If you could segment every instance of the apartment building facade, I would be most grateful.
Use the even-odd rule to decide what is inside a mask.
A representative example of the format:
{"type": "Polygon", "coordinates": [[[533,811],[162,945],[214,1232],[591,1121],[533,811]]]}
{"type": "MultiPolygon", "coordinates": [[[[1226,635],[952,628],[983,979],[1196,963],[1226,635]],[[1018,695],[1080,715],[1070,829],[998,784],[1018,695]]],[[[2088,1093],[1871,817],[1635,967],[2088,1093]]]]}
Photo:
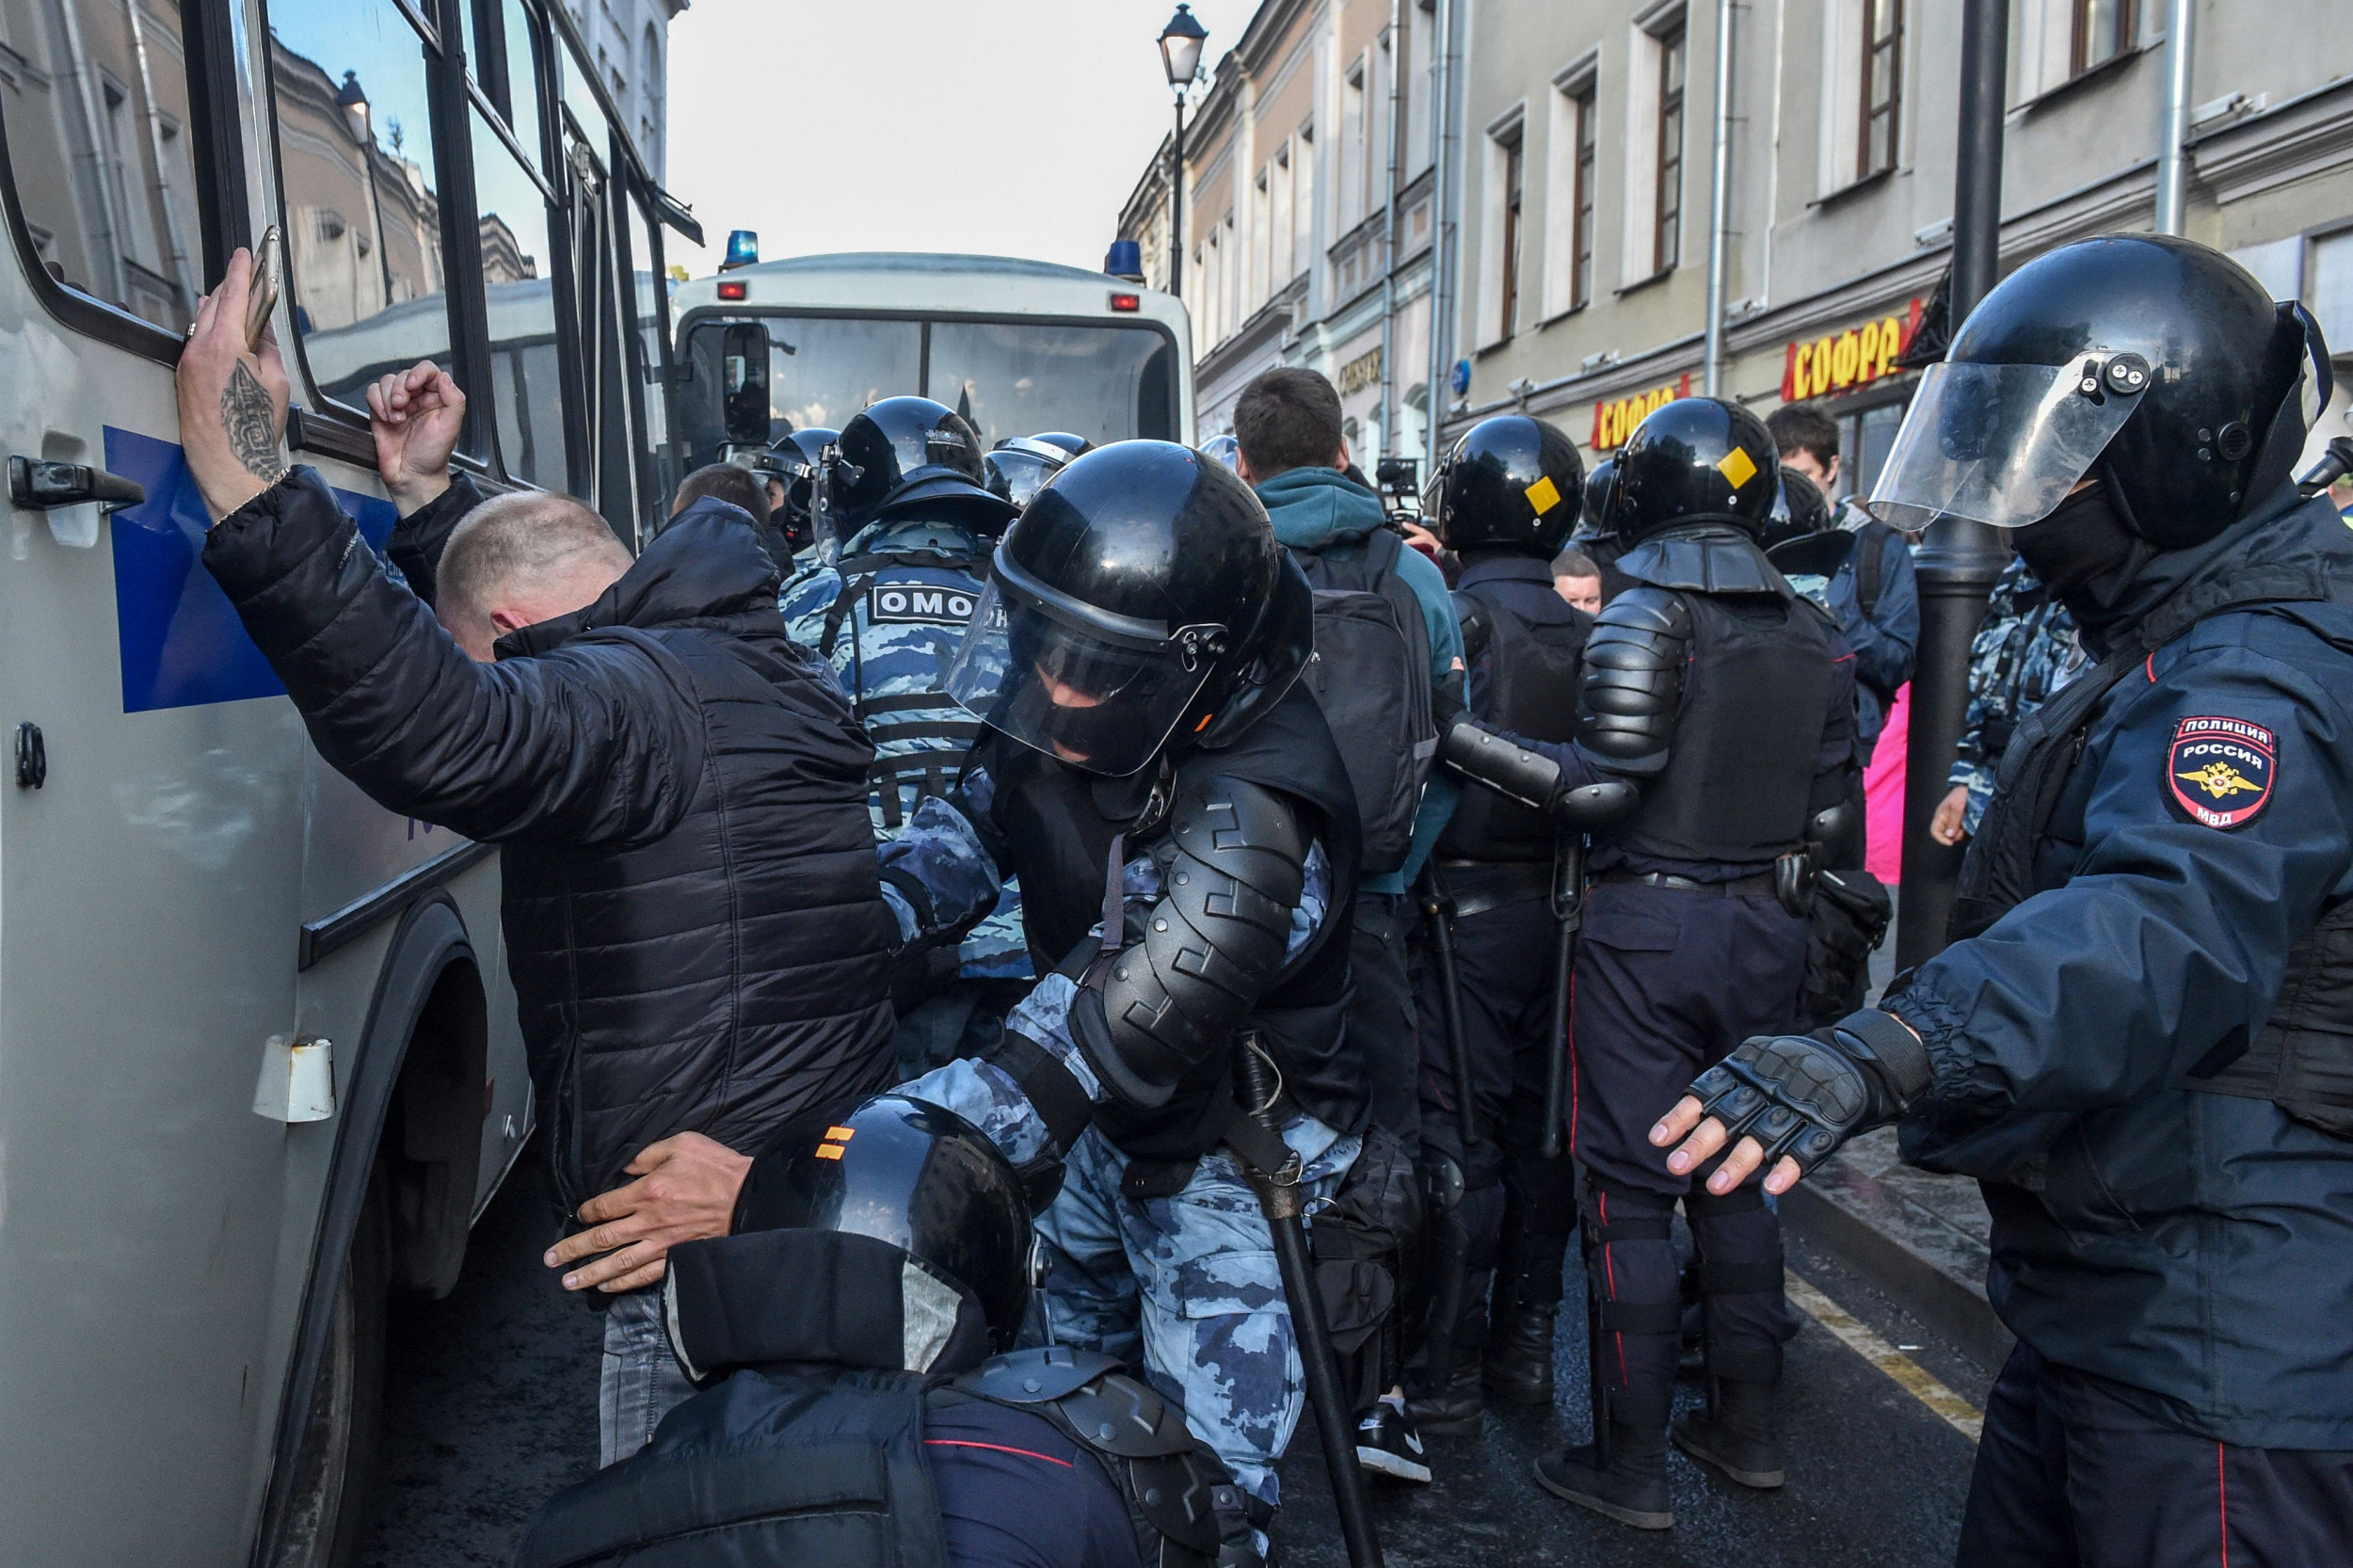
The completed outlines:
{"type": "MultiPolygon", "coordinates": [[[[1200,437],[1230,430],[1232,405],[1251,377],[1277,364],[1307,365],[1327,375],[1340,391],[1351,447],[1369,472],[1379,455],[1420,451],[1427,402],[1434,147],[1431,69],[1436,0],[1268,0],[1193,100],[1186,127],[1181,294],[1193,318],[1200,437]]],[[[1140,241],[1147,282],[1169,287],[1169,143],[1166,139],[1120,214],[1119,235],[1140,241]]]]}
{"type": "MultiPolygon", "coordinates": [[[[1561,424],[1595,457],[1614,448],[1657,401],[1704,391],[1721,20],[1732,19],[1721,142],[1727,152],[1721,269],[1724,329],[1718,387],[1764,412],[1785,399],[1818,400],[1842,422],[1849,458],[1842,489],[1871,482],[1917,376],[1900,363],[1924,323],[1937,330],[1939,285],[1950,263],[1961,7],[1924,0],[1439,0],[1438,25],[1452,24],[1449,161],[1441,177],[1447,246],[1436,355],[1443,366],[1441,439],[1489,412],[1522,408],[1561,424]]],[[[2185,232],[2233,252],[2281,297],[2304,301],[2353,372],[2353,54],[2336,44],[2342,18],[2329,0],[2196,0],[2185,232]]],[[[2164,0],[2012,0],[2001,258],[2005,270],[2052,246],[2093,233],[2152,227],[2169,45],[2164,0]]],[[[1198,329],[1221,352],[1251,317],[1212,315],[1198,329]]],[[[2343,391],[2314,435],[2345,434],[2343,391]]],[[[1426,280],[1429,258],[1406,257],[1426,280]]]]}

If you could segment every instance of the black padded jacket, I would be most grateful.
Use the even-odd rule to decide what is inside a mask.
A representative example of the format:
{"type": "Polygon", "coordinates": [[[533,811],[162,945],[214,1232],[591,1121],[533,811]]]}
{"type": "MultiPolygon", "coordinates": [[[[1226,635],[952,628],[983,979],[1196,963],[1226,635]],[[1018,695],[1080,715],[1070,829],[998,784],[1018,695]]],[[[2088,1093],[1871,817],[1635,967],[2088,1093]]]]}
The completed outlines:
{"type": "MultiPolygon", "coordinates": [[[[502,846],[505,947],[565,1208],[610,1187],[644,1144],[687,1129],[748,1151],[801,1112],[853,1101],[890,1081],[892,1021],[886,968],[897,927],[881,898],[865,797],[872,749],[823,664],[791,642],[776,607],[776,570],[743,512],[709,499],[680,515],[596,604],[500,639],[495,664],[474,664],[440,628],[426,603],[385,570],[313,471],[301,469],[212,529],[203,558],[292,696],[321,756],[384,807],[502,846]]],[[[463,480],[397,530],[389,552],[423,593],[455,521],[482,498],[463,480]]]]}

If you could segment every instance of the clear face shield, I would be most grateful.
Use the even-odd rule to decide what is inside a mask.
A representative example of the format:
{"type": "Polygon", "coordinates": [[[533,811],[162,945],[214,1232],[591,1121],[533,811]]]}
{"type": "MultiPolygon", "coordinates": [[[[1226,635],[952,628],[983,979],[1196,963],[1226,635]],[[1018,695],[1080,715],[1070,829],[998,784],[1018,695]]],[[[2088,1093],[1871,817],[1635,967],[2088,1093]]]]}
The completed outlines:
{"type": "Polygon", "coordinates": [[[1928,367],[1866,505],[1873,516],[1896,528],[1915,532],[1941,516],[1957,516],[2005,529],[2024,527],[2048,515],[2078,483],[2135,409],[2152,382],[2152,370],[2138,355],[2094,352],[2060,366],[1944,362],[1928,367]]]}
{"type": "Polygon", "coordinates": [[[1101,776],[1124,776],[1141,769],[1161,749],[1215,666],[1215,647],[1223,641],[1224,628],[1184,628],[1163,639],[1155,628],[1126,631],[1110,624],[1116,616],[1083,617],[1021,593],[992,571],[948,672],[947,689],[958,702],[1009,737],[1066,763],[1101,776]]]}

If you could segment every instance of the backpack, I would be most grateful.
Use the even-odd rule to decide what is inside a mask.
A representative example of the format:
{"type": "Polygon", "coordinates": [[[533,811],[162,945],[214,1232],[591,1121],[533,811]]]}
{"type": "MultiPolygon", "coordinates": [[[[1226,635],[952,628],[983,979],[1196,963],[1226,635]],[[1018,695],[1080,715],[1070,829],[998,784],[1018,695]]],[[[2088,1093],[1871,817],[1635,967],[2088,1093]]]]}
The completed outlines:
{"type": "Polygon", "coordinates": [[[1852,558],[1856,573],[1857,605],[1866,620],[1874,615],[1882,590],[1886,540],[1897,532],[1888,525],[1872,519],[1856,531],[1852,558]]]}
{"type": "MultiPolygon", "coordinates": [[[[1529,738],[1549,742],[1574,741],[1582,682],[1583,649],[1593,622],[1580,614],[1561,622],[1539,623],[1477,593],[1475,587],[1452,595],[1465,637],[1466,664],[1476,664],[1482,653],[1493,652],[1476,719],[1529,738]]],[[[1506,862],[1548,860],[1553,855],[1559,829],[1541,813],[1484,790],[1465,790],[1437,851],[1447,858],[1506,862]]]]}
{"type": "Polygon", "coordinates": [[[1403,546],[1398,535],[1382,528],[1363,537],[1362,547],[1344,562],[1301,549],[1291,552],[1313,589],[1313,650],[1305,678],[1340,750],[1358,806],[1362,833],[1361,872],[1369,876],[1401,871],[1410,849],[1415,818],[1436,748],[1428,629],[1416,595],[1396,570],[1403,546]]]}

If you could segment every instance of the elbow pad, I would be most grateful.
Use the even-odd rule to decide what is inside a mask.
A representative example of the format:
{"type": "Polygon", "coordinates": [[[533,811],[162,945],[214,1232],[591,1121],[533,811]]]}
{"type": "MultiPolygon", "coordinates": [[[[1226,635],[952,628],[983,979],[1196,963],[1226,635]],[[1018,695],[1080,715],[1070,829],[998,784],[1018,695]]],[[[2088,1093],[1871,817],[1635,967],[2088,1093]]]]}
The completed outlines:
{"type": "Polygon", "coordinates": [[[1540,811],[1548,810],[1562,789],[1562,770],[1557,762],[1533,750],[1523,747],[1467,718],[1460,718],[1442,735],[1436,756],[1440,763],[1468,781],[1489,789],[1510,800],[1540,811]]]}
{"type": "Polygon", "coordinates": [[[1069,1016],[1073,1035],[1105,1086],[1121,1101],[1145,1110],[1166,1103],[1179,1083],[1232,1043],[1234,1034],[1285,964],[1292,912],[1304,894],[1309,837],[1293,805],[1263,787],[1221,776],[1177,799],[1171,811],[1172,856],[1163,871],[1164,894],[1144,914],[1142,939],[1094,959],[1081,979],[1069,1016]]]}
{"type": "Polygon", "coordinates": [[[1835,866],[1860,863],[1864,848],[1864,814],[1849,798],[1841,800],[1816,812],[1807,820],[1806,838],[1823,846],[1831,857],[1830,864],[1835,866]]]}
{"type": "Polygon", "coordinates": [[[1646,776],[1665,769],[1692,633],[1689,608],[1679,595],[1643,584],[1623,593],[1605,605],[1586,644],[1577,741],[1596,760],[1620,773],[1646,776]]]}

